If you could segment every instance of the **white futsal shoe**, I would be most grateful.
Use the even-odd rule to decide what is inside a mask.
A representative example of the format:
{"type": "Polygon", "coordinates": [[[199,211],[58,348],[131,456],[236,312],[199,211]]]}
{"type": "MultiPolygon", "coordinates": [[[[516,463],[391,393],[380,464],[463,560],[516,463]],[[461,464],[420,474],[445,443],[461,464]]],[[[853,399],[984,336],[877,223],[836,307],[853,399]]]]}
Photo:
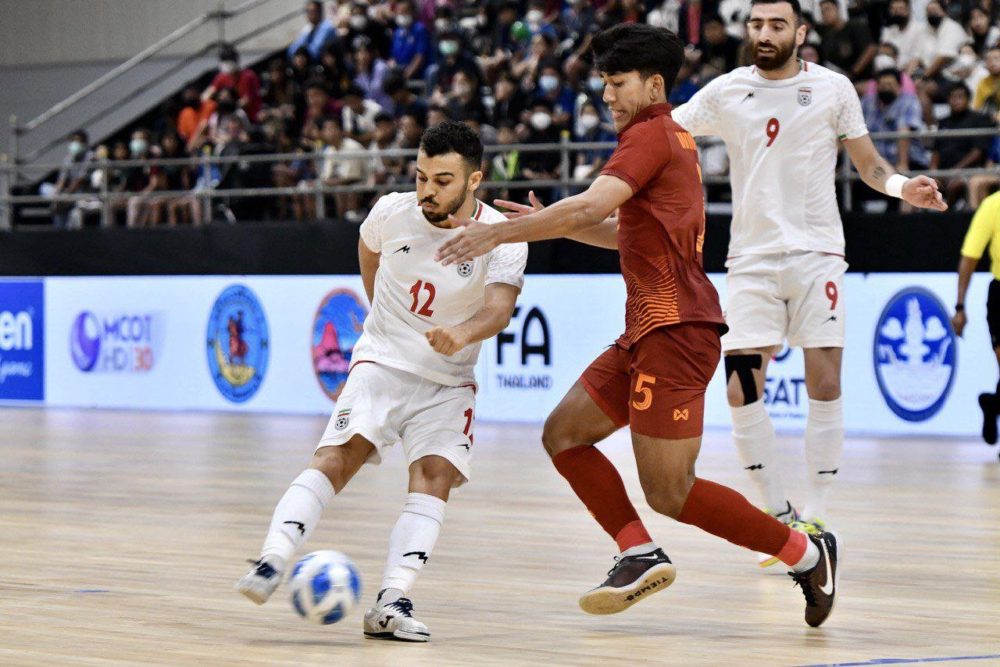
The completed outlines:
{"type": "Polygon", "coordinates": [[[259,605],[265,603],[279,586],[282,580],[282,573],[269,561],[261,559],[256,561],[249,561],[255,566],[237,582],[236,589],[247,598],[259,605]]]}
{"type": "Polygon", "coordinates": [[[427,642],[430,637],[430,633],[426,625],[412,617],[413,603],[407,598],[400,598],[390,603],[369,609],[364,616],[364,633],[367,638],[396,640],[412,642],[427,642]]]}
{"type": "MultiPolygon", "coordinates": [[[[765,509],[765,513],[790,526],[799,522],[799,515],[790,502],[786,500],[786,507],[783,509],[765,509]]],[[[758,565],[762,568],[767,568],[778,563],[779,559],[774,555],[763,553],[758,553],[758,565]]]]}

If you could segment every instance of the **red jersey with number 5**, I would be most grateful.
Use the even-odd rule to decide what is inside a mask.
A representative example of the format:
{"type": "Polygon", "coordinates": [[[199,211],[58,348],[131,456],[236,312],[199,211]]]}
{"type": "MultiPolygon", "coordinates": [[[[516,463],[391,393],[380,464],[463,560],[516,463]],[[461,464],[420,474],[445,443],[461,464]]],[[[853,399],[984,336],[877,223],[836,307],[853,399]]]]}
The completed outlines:
{"type": "Polygon", "coordinates": [[[634,195],[619,209],[618,243],[621,267],[627,290],[626,327],[617,344],[627,349],[645,335],[658,328],[689,322],[724,323],[718,295],[704,271],[702,253],[705,230],[705,215],[700,170],[694,138],[670,118],[670,104],[653,104],[640,112],[619,134],[619,144],[601,173],[619,178],[631,186],[634,195]]]}

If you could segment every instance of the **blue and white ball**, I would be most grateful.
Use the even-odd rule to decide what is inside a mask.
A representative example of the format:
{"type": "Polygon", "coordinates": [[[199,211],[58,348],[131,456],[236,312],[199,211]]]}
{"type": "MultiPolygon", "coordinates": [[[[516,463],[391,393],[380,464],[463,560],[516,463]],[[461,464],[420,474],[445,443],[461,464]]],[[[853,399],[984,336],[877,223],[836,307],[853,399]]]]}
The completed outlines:
{"type": "Polygon", "coordinates": [[[335,550],[324,550],[310,553],[299,560],[293,569],[290,584],[292,604],[298,614],[313,623],[321,625],[336,623],[348,615],[359,602],[361,595],[361,581],[357,568],[347,556],[335,550]]]}

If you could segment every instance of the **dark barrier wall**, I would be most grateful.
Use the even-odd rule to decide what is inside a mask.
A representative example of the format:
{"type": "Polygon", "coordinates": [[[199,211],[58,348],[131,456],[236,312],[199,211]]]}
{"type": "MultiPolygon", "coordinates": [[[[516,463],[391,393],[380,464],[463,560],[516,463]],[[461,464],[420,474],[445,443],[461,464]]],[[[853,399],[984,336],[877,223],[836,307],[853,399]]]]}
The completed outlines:
{"type": "MultiPolygon", "coordinates": [[[[23,231],[0,234],[0,275],[16,276],[107,275],[262,274],[356,274],[358,228],[344,223],[315,224],[217,224],[202,228],[121,229],[70,231],[23,231]]],[[[860,216],[844,218],[849,270],[857,272],[948,271],[956,269],[962,240],[971,217],[968,212],[955,214],[860,216]]],[[[533,273],[618,273],[618,253],[561,240],[532,244],[528,270],[533,273]]],[[[729,235],[729,216],[709,217],[704,252],[707,271],[723,271],[729,235]]]]}

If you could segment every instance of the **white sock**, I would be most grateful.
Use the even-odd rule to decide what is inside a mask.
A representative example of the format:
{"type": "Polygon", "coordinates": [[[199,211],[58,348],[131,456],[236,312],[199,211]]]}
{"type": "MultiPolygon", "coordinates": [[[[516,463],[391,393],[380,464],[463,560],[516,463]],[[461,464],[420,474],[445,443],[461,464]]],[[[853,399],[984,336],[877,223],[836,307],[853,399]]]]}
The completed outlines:
{"type": "Polygon", "coordinates": [[[620,558],[631,556],[641,555],[649,553],[657,548],[655,542],[649,542],[631,547],[625,550],[620,553],[620,558]]]}
{"type": "Polygon", "coordinates": [[[844,439],[844,431],[842,398],[831,401],[818,401],[810,399],[805,435],[806,460],[807,464],[807,498],[802,515],[805,520],[826,518],[826,498],[836,476],[840,462],[844,439]]]}
{"type": "Polygon", "coordinates": [[[783,510],[786,506],[786,498],[781,484],[780,473],[777,466],[777,451],[775,431],[762,399],[751,404],[740,407],[731,407],[733,427],[733,438],[743,466],[757,487],[766,508],[772,510],[783,510]]]}
{"type": "Polygon", "coordinates": [[[439,534],[444,517],[445,501],[431,495],[419,493],[409,493],[400,516],[395,525],[390,536],[388,555],[382,582],[381,589],[397,589],[404,594],[409,591],[419,572],[429,559],[439,534]]]}
{"type": "Polygon", "coordinates": [[[807,535],[807,548],[802,558],[791,567],[792,571],[797,572],[807,571],[816,566],[819,561],[820,555],[819,549],[812,540],[807,535]]]}
{"type": "Polygon", "coordinates": [[[334,487],[324,473],[315,469],[306,469],[292,483],[275,508],[270,527],[261,552],[261,558],[267,560],[279,571],[283,571],[297,550],[313,532],[325,507],[335,495],[334,487]]]}

